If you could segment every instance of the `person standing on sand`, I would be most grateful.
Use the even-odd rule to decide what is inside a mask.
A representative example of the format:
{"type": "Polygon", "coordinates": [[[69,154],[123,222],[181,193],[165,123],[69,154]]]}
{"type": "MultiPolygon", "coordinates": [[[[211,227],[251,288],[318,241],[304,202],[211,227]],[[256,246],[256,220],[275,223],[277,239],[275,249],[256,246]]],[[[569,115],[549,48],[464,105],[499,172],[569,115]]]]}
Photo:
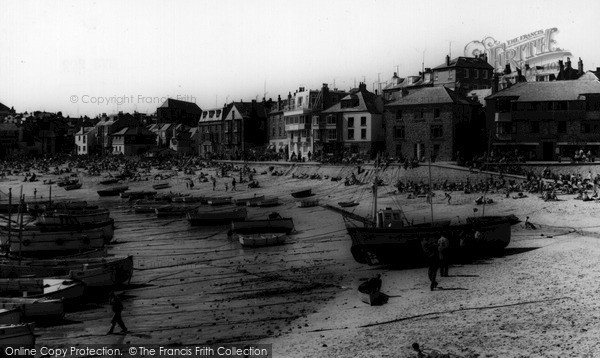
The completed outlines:
{"type": "Polygon", "coordinates": [[[428,265],[428,277],[430,281],[430,290],[433,291],[438,285],[436,280],[438,267],[439,267],[439,256],[437,246],[437,242],[429,238],[426,238],[421,241],[423,251],[426,257],[428,265]]]}
{"type": "Polygon", "coordinates": [[[232,191],[236,191],[236,181],[234,177],[232,180],[232,191]]]}
{"type": "Polygon", "coordinates": [[[213,187],[213,191],[217,190],[216,189],[216,180],[213,176],[213,178],[210,179],[212,179],[213,187]]]}
{"type": "Polygon", "coordinates": [[[109,302],[111,305],[112,310],[114,314],[111,323],[111,327],[107,334],[113,334],[114,328],[117,323],[120,327],[122,332],[124,333],[128,331],[122,319],[121,315],[124,307],[121,301],[115,293],[111,292],[109,296],[109,302]]]}
{"type": "Polygon", "coordinates": [[[440,269],[440,277],[448,277],[449,261],[449,257],[450,241],[442,234],[438,241],[438,249],[440,269]]]}

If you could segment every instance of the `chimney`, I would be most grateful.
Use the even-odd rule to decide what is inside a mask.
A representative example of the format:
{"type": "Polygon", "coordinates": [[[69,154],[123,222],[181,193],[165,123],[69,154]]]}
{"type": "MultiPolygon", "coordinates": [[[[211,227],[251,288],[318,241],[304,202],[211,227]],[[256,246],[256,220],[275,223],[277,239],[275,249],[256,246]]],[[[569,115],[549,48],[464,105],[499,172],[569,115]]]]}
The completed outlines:
{"type": "Polygon", "coordinates": [[[492,80],[492,94],[494,94],[498,92],[499,82],[499,75],[498,73],[494,73],[492,80]]]}
{"type": "Polygon", "coordinates": [[[450,64],[450,56],[448,55],[446,55],[446,66],[449,66],[450,64]]]}
{"type": "Polygon", "coordinates": [[[511,68],[510,63],[506,63],[504,73],[505,74],[507,75],[512,73],[512,72],[511,68]]]}
{"type": "Polygon", "coordinates": [[[584,72],[583,63],[581,59],[582,58],[579,58],[578,65],[578,74],[579,76],[583,75],[584,72]]]}
{"type": "Polygon", "coordinates": [[[280,110],[282,109],[282,102],[281,97],[282,96],[278,95],[277,104],[277,109],[280,110]]]}
{"type": "Polygon", "coordinates": [[[521,69],[517,67],[516,69],[517,71],[517,81],[516,81],[517,83],[522,82],[523,82],[522,79],[523,75],[522,77],[522,71],[521,69]]]}

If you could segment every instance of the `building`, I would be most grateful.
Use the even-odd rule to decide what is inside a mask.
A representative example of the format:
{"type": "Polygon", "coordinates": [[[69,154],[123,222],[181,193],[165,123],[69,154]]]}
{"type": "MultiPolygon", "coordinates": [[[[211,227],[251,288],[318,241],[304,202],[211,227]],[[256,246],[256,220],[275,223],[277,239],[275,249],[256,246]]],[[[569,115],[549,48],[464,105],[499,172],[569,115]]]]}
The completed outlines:
{"type": "Polygon", "coordinates": [[[134,127],[126,127],[112,134],[111,133],[112,141],[112,154],[122,154],[127,156],[140,155],[144,154],[147,151],[155,146],[155,134],[144,127],[138,126],[134,127]]]}
{"type": "Polygon", "coordinates": [[[323,150],[323,145],[321,141],[326,132],[327,126],[325,118],[321,114],[322,111],[340,100],[349,93],[335,89],[329,91],[328,84],[323,84],[321,90],[308,90],[302,87],[292,95],[290,92],[288,95],[287,104],[284,108],[284,115],[286,136],[289,142],[289,152],[290,158],[295,157],[299,159],[308,158],[308,153],[313,154],[323,150]]]}
{"type": "Polygon", "coordinates": [[[226,112],[223,115],[223,124],[222,153],[231,158],[242,158],[242,154],[250,150],[259,150],[259,147],[265,147],[268,145],[267,128],[267,114],[269,107],[263,102],[258,102],[252,99],[252,102],[233,102],[225,108],[226,112]]]}
{"type": "Polygon", "coordinates": [[[223,149],[222,142],[224,132],[223,125],[223,115],[227,108],[215,108],[203,111],[201,117],[198,122],[199,143],[198,154],[203,157],[205,157],[217,153],[221,153],[223,149]]]}
{"type": "Polygon", "coordinates": [[[14,115],[15,113],[14,109],[12,109],[1,103],[0,104],[0,122],[2,122],[4,118],[10,115],[14,115]]]}
{"type": "Polygon", "coordinates": [[[184,124],[190,126],[196,126],[201,115],[202,111],[196,103],[183,101],[169,98],[157,109],[157,124],[171,123],[184,124]]]}
{"type": "Polygon", "coordinates": [[[414,75],[403,78],[398,77],[397,73],[394,72],[393,76],[387,85],[383,88],[382,93],[383,98],[387,101],[393,101],[402,97],[402,91],[406,91],[418,88],[434,86],[433,77],[433,71],[429,68],[425,68],[423,72],[420,72],[418,76],[414,75]]]}
{"type": "Polygon", "coordinates": [[[286,134],[285,127],[284,110],[287,105],[287,100],[282,100],[280,95],[278,97],[277,102],[273,103],[271,110],[268,115],[268,131],[269,149],[280,154],[281,158],[288,158],[289,148],[289,140],[286,134]]]}
{"type": "Polygon", "coordinates": [[[478,57],[458,57],[451,60],[449,56],[446,56],[446,62],[432,69],[434,86],[443,86],[454,90],[459,93],[463,94],[474,89],[483,89],[490,88],[494,67],[487,62],[487,55],[484,54],[478,57]]]}
{"type": "Polygon", "coordinates": [[[8,155],[17,152],[19,149],[19,143],[22,139],[22,128],[13,123],[0,123],[0,158],[3,158],[8,155]]]}
{"type": "Polygon", "coordinates": [[[596,80],[559,80],[548,82],[523,82],[515,84],[486,98],[487,125],[490,130],[491,146],[494,151],[516,151],[526,158],[532,160],[553,160],[563,157],[573,157],[575,150],[591,151],[594,157],[600,155],[600,139],[597,135],[600,131],[600,82],[596,80]]]}
{"type": "Polygon", "coordinates": [[[111,135],[126,127],[134,127],[138,125],[138,120],[128,113],[118,112],[120,113],[108,116],[105,114],[102,115],[99,121],[95,126],[96,140],[96,144],[100,153],[113,153],[113,148],[112,141],[113,137],[111,135]]]}
{"type": "Polygon", "coordinates": [[[459,156],[468,157],[479,151],[484,145],[485,136],[483,136],[485,119],[478,117],[480,104],[446,87],[439,86],[416,89],[405,93],[403,97],[385,105],[386,141],[388,155],[395,158],[424,160],[430,156],[435,160],[449,161],[455,159],[459,156]]]}
{"type": "Polygon", "coordinates": [[[194,152],[190,132],[190,128],[182,124],[173,125],[169,148],[174,151],[178,154],[183,155],[189,155],[194,152]]]}
{"type": "Polygon", "coordinates": [[[383,116],[384,106],[382,97],[368,91],[365,84],[361,83],[358,89],[351,92],[337,103],[321,112],[326,118],[325,122],[326,127],[317,138],[324,143],[324,147],[336,148],[332,143],[339,144],[352,153],[358,153],[364,155],[369,154],[373,157],[376,153],[385,151],[385,136],[383,116]]]}
{"type": "Polygon", "coordinates": [[[95,127],[82,127],[79,131],[75,133],[75,147],[77,155],[88,155],[93,154],[96,146],[96,138],[95,127]]]}

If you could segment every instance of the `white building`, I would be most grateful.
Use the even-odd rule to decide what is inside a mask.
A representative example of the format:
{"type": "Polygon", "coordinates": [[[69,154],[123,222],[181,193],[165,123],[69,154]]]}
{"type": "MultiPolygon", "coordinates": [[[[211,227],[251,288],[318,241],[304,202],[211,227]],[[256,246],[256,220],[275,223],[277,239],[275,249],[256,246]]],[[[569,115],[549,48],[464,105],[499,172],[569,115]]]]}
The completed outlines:
{"type": "Polygon", "coordinates": [[[91,150],[96,144],[95,127],[82,127],[75,135],[75,144],[77,152],[77,155],[86,155],[90,154],[91,150]]]}

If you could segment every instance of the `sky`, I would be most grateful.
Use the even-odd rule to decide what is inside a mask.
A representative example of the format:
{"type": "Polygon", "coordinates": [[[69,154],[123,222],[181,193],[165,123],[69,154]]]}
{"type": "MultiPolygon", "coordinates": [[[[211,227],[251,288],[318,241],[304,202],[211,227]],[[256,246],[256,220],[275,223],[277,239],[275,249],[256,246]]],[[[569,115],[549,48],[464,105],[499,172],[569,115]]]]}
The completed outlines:
{"type": "Polygon", "coordinates": [[[347,90],[365,80],[370,91],[378,87],[377,82],[389,81],[396,70],[400,76],[417,75],[422,67],[434,67],[444,63],[447,53],[454,57],[464,55],[464,48],[469,42],[490,36],[501,42],[541,29],[558,28],[556,44],[582,58],[586,70],[600,67],[600,47],[591,42],[600,31],[599,1],[559,1],[551,0],[511,1],[463,0],[459,1],[351,0],[304,0],[298,1],[276,0],[210,0],[200,1],[172,0],[89,1],[81,0],[2,0],[0,7],[0,102],[20,112],[42,110],[78,117],[83,115],[94,116],[101,113],[131,112],[154,113],[167,97],[195,102],[203,109],[218,107],[232,101],[285,97],[302,87],[319,90],[324,82],[332,88],[347,90]]]}

